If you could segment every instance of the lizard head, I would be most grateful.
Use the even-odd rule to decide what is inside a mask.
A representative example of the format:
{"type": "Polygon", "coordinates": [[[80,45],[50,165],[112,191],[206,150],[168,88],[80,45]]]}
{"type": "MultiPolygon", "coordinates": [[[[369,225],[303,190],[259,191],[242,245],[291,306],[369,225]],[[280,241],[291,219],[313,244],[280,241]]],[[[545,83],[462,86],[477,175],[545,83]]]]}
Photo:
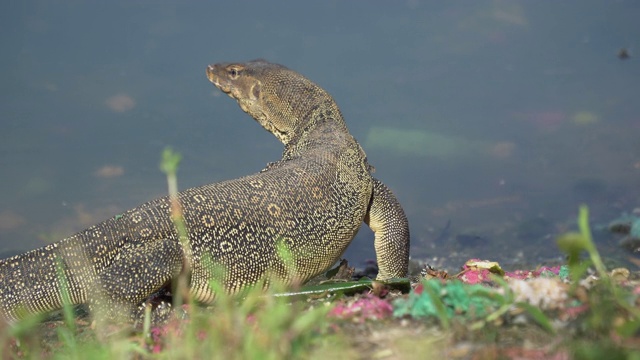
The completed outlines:
{"type": "Polygon", "coordinates": [[[207,77],[216,87],[236,100],[241,108],[286,145],[294,138],[304,131],[320,109],[329,111],[329,116],[342,123],[342,118],[338,109],[330,95],[318,86],[298,73],[281,65],[275,64],[260,59],[244,63],[220,63],[208,66],[206,70],[207,77]]]}

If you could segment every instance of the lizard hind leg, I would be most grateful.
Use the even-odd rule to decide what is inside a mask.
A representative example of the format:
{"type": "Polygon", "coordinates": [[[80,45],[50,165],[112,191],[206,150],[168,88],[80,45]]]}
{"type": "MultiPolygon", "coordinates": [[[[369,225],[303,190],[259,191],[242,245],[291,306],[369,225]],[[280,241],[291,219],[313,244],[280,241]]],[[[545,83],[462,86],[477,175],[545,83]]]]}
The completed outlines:
{"type": "Polygon", "coordinates": [[[155,294],[165,291],[170,287],[172,279],[176,278],[183,268],[184,262],[184,252],[179,242],[175,240],[163,239],[150,242],[133,243],[124,246],[111,265],[102,271],[99,276],[100,282],[96,294],[90,297],[91,308],[97,315],[109,321],[114,320],[136,320],[140,315],[140,305],[155,294]]]}

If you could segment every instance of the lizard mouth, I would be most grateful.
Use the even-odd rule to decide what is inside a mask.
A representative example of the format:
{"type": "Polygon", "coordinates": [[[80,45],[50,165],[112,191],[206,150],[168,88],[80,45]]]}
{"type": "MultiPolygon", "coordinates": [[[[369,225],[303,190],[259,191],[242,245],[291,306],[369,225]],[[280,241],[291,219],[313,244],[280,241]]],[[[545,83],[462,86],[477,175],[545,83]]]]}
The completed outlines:
{"type": "Polygon", "coordinates": [[[220,77],[217,73],[216,65],[208,65],[206,69],[206,73],[207,77],[211,83],[212,83],[218,88],[225,93],[228,94],[231,92],[231,88],[229,84],[226,84],[222,82],[220,77]]]}

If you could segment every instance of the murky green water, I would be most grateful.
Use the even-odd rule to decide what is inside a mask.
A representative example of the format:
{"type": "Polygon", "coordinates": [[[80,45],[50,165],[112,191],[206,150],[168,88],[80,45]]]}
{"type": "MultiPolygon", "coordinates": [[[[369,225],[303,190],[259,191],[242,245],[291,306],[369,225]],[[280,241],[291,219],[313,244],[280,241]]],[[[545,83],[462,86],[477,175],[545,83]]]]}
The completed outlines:
{"type": "MultiPolygon", "coordinates": [[[[162,148],[170,144],[185,156],[178,176],[181,188],[238,177],[258,170],[281,155],[281,145],[208,82],[203,73],[207,63],[265,58],[297,70],[326,88],[339,103],[353,134],[360,140],[380,178],[396,192],[411,221],[413,257],[438,264],[441,258],[451,256],[488,258],[508,263],[518,259],[532,262],[557,257],[553,238],[570,227],[580,203],[590,204],[595,222],[605,223],[620,213],[640,206],[640,10],[634,1],[483,1],[450,5],[448,1],[360,1],[191,3],[171,6],[154,2],[3,2],[0,6],[0,174],[0,252],[7,254],[34,248],[60,238],[166,192],[165,180],[157,166],[162,148]],[[632,56],[624,61],[616,55],[621,48],[627,48],[632,56]]],[[[374,256],[371,234],[363,230],[345,256],[357,265],[374,256]]],[[[617,253],[616,238],[602,234],[599,241],[604,252],[617,253]]]]}

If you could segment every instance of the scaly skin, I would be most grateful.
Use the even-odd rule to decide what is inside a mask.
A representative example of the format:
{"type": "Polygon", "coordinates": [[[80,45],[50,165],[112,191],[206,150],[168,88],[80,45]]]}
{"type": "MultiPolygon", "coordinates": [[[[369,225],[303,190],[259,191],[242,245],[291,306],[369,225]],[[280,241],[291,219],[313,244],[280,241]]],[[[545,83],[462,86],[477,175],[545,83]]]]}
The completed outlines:
{"type": "Polygon", "coordinates": [[[183,249],[170,216],[170,202],[168,197],[156,199],[51,245],[0,261],[0,313],[7,321],[14,321],[26,315],[62,308],[61,284],[65,284],[72,304],[88,303],[106,308],[109,313],[130,313],[149,296],[170,283],[184,269],[190,269],[189,292],[199,302],[210,303],[215,295],[209,285],[211,280],[220,281],[229,292],[235,292],[267,275],[275,276],[288,283],[303,282],[325,271],[338,260],[365,221],[374,232],[380,280],[407,276],[409,252],[409,231],[406,217],[395,197],[383,183],[371,176],[365,153],[348,131],[338,107],[328,93],[301,75],[280,65],[257,60],[245,63],[210,65],[206,74],[212,83],[237,101],[241,108],[284,143],[283,159],[269,164],[261,172],[241,178],[189,189],[178,193],[189,237],[190,252],[183,249]],[[277,244],[283,244],[291,254],[290,260],[280,258],[277,244]]]}

